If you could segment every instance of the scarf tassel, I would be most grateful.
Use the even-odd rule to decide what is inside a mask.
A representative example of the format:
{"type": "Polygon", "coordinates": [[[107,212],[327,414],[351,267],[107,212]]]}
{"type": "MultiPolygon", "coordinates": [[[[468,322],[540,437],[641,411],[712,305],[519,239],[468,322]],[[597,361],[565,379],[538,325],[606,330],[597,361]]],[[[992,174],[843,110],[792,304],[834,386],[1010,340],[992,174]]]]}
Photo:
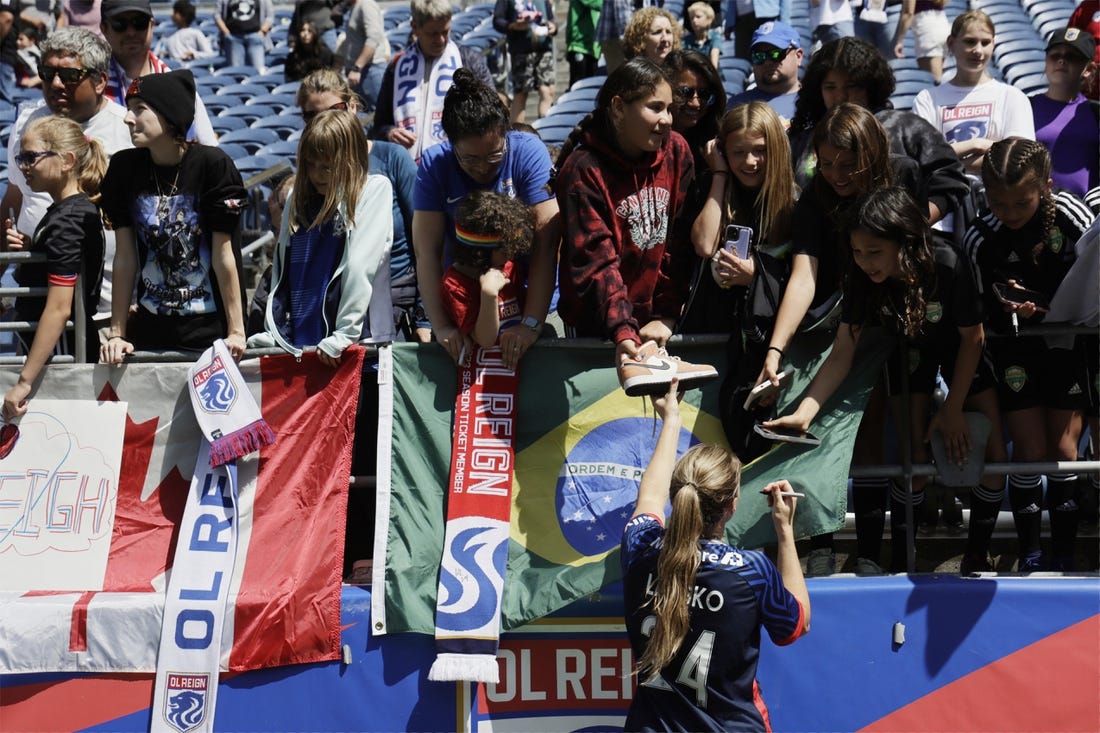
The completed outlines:
{"type": "Polygon", "coordinates": [[[263,447],[274,444],[276,439],[275,433],[263,419],[259,419],[244,427],[231,433],[221,436],[212,441],[210,449],[210,467],[217,467],[236,460],[244,456],[257,451],[263,447]]]}
{"type": "Polygon", "coordinates": [[[473,654],[439,653],[431,666],[428,677],[430,681],[467,681],[499,684],[499,667],[496,656],[492,654],[473,654]]]}

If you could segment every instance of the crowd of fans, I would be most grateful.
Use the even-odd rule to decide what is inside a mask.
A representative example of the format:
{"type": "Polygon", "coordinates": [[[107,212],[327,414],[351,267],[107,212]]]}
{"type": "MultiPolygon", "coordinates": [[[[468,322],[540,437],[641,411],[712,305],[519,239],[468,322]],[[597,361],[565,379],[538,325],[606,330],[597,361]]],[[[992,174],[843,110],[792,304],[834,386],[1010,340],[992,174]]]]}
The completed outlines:
{"type": "MultiPolygon", "coordinates": [[[[408,45],[393,53],[375,0],[301,0],[294,9],[283,73],[298,84],[297,172],[272,192],[273,262],[249,304],[241,255],[241,211],[248,200],[236,165],[221,149],[192,71],[175,67],[215,58],[273,73],[267,53],[275,17],[270,0],[218,0],[213,10],[222,48],[193,27],[197,10],[186,0],[172,6],[177,31],[162,44],[171,66],[152,50],[154,15],[148,0],[67,1],[52,15],[20,0],[0,0],[0,104],[14,104],[14,86],[41,86],[41,100],[23,106],[8,132],[8,183],[1,207],[5,248],[45,252],[47,264],[18,268],[19,285],[49,287],[47,297],[16,300],[17,319],[38,322],[18,384],[3,400],[6,420],[20,415],[52,351],[84,352],[106,363],[122,363],[133,350],[200,350],[222,337],[237,358],[249,345],[315,350],[331,366],[356,342],[437,341],[457,362],[476,345],[498,344],[511,367],[542,337],[595,336],[615,344],[615,366],[673,363],[683,385],[714,375],[712,367],[669,360],[664,348],[675,333],[729,334],[726,362],[718,365],[721,419],[731,446],[745,462],[770,449],[753,425],[806,428],[846,374],[865,328],[884,332],[896,342],[864,416],[853,463],[885,463],[884,426],[890,412],[911,415],[912,455],[927,460],[926,438],[938,432],[952,461],[963,461],[976,443],[963,411],[981,411],[994,425],[984,450],[988,461],[1006,459],[1004,424],[1017,461],[1075,461],[1087,421],[1096,445],[1099,343],[1095,333],[1058,342],[1053,352],[1027,327],[1051,320],[1096,326],[1096,277],[1077,279],[1097,262],[1096,208],[1100,195],[1095,14],[1050,35],[1046,48],[1047,90],[1031,97],[990,75],[997,29],[980,9],[948,19],[936,0],[905,0],[892,36],[883,3],[814,2],[808,47],[790,21],[790,3],[692,3],[680,17],[663,7],[571,1],[562,46],[552,1],[497,0],[492,19],[511,69],[495,81],[482,53],[451,38],[453,9],[447,0],[412,0],[408,45]],[[607,73],[592,108],[561,147],[547,147],[524,121],[532,91],[541,117],[554,101],[557,45],[568,59],[571,82],[607,73]],[[832,352],[794,413],[777,417],[773,400],[745,408],[747,392],[767,380],[778,386],[794,340],[832,352]],[[905,112],[891,106],[896,77],[887,57],[903,56],[911,28],[919,63],[937,78],[905,112]],[[724,34],[752,71],[750,88],[730,97],[719,73],[724,34]],[[89,318],[88,344],[61,337],[76,295],[83,296],[89,318]],[[729,226],[748,228],[748,254],[725,245],[729,226]],[[1065,279],[1087,284],[1067,293],[1065,279]]],[[[1098,476],[1056,472],[1039,474],[987,475],[969,492],[970,524],[963,572],[990,570],[989,539],[1006,494],[1017,525],[1020,571],[1072,569],[1078,523],[1096,520],[1098,476]],[[1051,547],[1040,551],[1039,517],[1050,511],[1051,547]]],[[[889,567],[904,570],[905,492],[884,478],[854,480],[859,573],[877,574],[887,508],[894,545],[889,567]]],[[[920,482],[913,496],[921,526],[962,524],[953,496],[940,515],[920,482]]],[[[830,536],[811,539],[810,575],[835,571],[830,536]]]]}

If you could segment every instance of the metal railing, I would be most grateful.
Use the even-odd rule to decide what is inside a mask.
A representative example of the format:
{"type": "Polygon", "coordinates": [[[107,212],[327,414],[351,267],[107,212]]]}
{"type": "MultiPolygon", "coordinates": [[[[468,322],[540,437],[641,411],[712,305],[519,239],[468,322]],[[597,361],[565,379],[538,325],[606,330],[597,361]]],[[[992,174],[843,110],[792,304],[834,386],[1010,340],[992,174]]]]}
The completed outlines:
{"type": "MultiPolygon", "coordinates": [[[[86,363],[86,351],[83,347],[87,338],[87,322],[84,298],[84,282],[83,275],[79,275],[74,289],[73,306],[70,319],[65,322],[65,332],[73,332],[74,353],[70,355],[56,354],[51,358],[51,363],[86,363]]],[[[10,265],[46,263],[46,253],[22,251],[24,252],[0,252],[0,274],[10,265]]],[[[35,287],[15,286],[13,287],[0,287],[0,298],[21,297],[40,297],[44,299],[48,292],[48,287],[35,287]]],[[[25,321],[1,320],[0,325],[0,333],[26,333],[36,331],[39,321],[35,320],[25,321]]],[[[0,365],[21,365],[25,360],[25,356],[0,355],[0,365]]]]}

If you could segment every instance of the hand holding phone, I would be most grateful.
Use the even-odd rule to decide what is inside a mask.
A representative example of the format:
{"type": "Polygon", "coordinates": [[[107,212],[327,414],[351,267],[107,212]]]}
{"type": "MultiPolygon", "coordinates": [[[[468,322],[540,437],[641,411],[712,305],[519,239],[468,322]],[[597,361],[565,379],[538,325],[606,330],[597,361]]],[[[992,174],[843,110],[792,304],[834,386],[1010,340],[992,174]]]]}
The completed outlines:
{"type": "Polygon", "coordinates": [[[768,440],[779,442],[786,442],[804,445],[815,446],[820,445],[821,439],[807,431],[779,426],[766,427],[759,422],[754,425],[754,432],[768,440]]]}
{"type": "Polygon", "coordinates": [[[739,259],[747,259],[749,254],[749,248],[753,232],[751,228],[731,224],[726,227],[724,248],[728,251],[735,253],[739,259]]]}
{"type": "Polygon", "coordinates": [[[995,295],[1003,304],[1019,306],[1029,302],[1033,304],[1037,310],[1044,311],[1049,310],[1049,301],[1043,293],[1013,285],[1001,283],[994,283],[992,287],[995,295]]]}
{"type": "Polygon", "coordinates": [[[772,381],[766,380],[758,384],[751,390],[744,403],[743,409],[747,411],[751,409],[754,404],[763,399],[776,394],[789,383],[792,378],[792,372],[788,371],[782,371],[777,376],[780,385],[775,385],[772,381]]]}

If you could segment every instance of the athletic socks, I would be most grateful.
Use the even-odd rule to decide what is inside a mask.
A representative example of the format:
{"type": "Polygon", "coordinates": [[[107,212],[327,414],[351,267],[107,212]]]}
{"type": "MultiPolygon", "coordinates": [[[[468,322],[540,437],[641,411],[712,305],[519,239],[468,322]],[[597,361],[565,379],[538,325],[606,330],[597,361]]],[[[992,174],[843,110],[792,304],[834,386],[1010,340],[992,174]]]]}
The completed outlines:
{"type": "Polygon", "coordinates": [[[890,491],[890,481],[886,478],[857,477],[852,479],[853,504],[857,542],[857,558],[864,558],[879,564],[885,524],[885,512],[890,491]]]}
{"type": "Polygon", "coordinates": [[[1005,492],[1003,485],[999,491],[981,485],[972,489],[971,496],[970,516],[966,549],[966,554],[971,557],[978,557],[985,558],[988,554],[991,539],[1005,492]]]}
{"type": "Polygon", "coordinates": [[[1071,570],[1073,565],[1079,513],[1075,495],[1078,474],[1049,474],[1047,478],[1047,505],[1049,509],[1051,527],[1053,570],[1071,570]]]}
{"type": "Polygon", "coordinates": [[[1029,475],[1011,475],[1008,479],[1008,492],[1015,523],[1019,546],[1020,568],[1024,569],[1025,561],[1037,560],[1040,552],[1042,493],[1041,476],[1031,474],[1029,475]]]}

